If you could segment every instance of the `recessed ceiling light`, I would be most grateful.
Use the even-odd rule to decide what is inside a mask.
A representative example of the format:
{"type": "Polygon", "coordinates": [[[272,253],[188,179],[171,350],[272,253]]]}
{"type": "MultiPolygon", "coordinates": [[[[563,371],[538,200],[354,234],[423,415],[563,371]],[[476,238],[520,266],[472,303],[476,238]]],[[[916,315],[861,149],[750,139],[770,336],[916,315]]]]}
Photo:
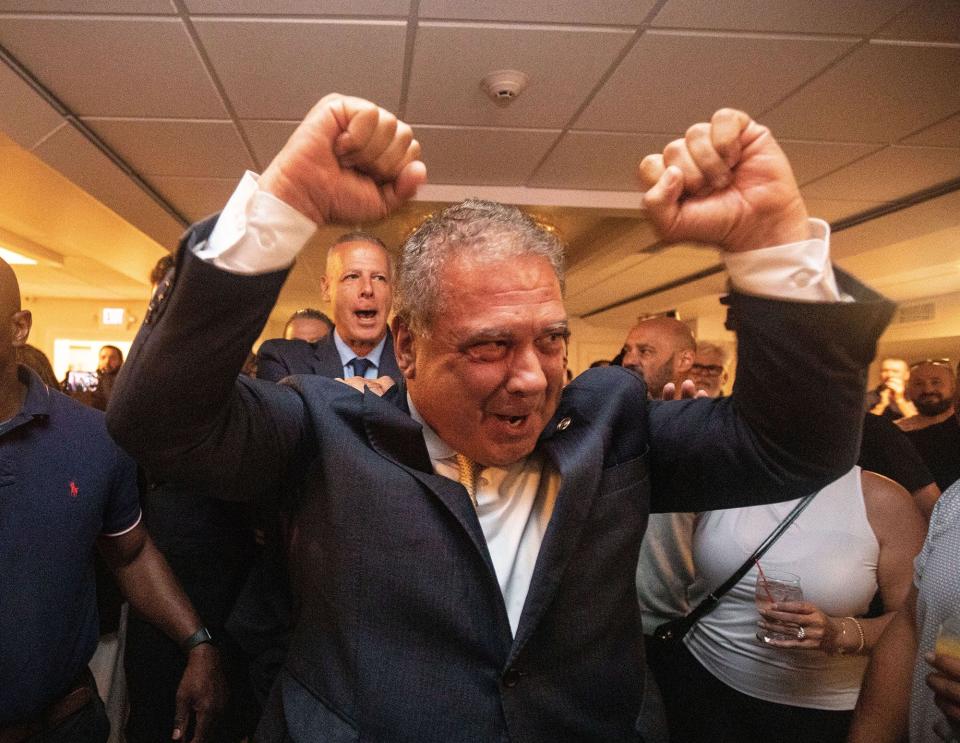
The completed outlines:
{"type": "Polygon", "coordinates": [[[6,248],[0,247],[0,257],[9,264],[14,265],[37,265],[38,261],[6,248]]]}

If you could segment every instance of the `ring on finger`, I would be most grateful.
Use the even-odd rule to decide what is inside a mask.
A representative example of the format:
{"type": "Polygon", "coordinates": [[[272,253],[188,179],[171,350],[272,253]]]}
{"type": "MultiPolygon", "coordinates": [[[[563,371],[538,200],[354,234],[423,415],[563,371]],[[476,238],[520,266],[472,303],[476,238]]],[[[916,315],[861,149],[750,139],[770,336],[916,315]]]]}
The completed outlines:
{"type": "Polygon", "coordinates": [[[804,640],[806,636],[806,632],[804,627],[800,626],[797,631],[797,640],[800,641],[804,640]]]}

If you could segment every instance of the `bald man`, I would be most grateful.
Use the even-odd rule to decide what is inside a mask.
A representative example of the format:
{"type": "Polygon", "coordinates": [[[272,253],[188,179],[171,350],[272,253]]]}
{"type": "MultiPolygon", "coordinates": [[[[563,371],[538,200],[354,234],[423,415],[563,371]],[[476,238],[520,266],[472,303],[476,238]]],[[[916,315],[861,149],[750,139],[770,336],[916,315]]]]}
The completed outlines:
{"type": "Polygon", "coordinates": [[[695,358],[696,342],[690,329],[681,321],[668,317],[657,317],[641,321],[629,331],[622,350],[622,366],[632,369],[643,376],[647,384],[647,394],[650,399],[662,399],[665,385],[672,383],[678,387],[689,375],[695,358]]]}
{"type": "Polygon", "coordinates": [[[25,344],[31,327],[31,313],[21,308],[17,278],[8,264],[0,260],[0,505],[0,639],[0,740],[21,743],[102,743],[109,736],[109,723],[88,666],[97,644],[98,627],[93,560],[93,547],[98,547],[131,605],[180,643],[189,660],[179,688],[180,700],[173,725],[175,739],[186,731],[191,713],[196,715],[196,740],[203,740],[211,713],[223,704],[218,655],[195,612],[141,524],[135,465],[108,437],[102,413],[74,401],[44,384],[35,373],[16,363],[16,349],[25,344]]]}

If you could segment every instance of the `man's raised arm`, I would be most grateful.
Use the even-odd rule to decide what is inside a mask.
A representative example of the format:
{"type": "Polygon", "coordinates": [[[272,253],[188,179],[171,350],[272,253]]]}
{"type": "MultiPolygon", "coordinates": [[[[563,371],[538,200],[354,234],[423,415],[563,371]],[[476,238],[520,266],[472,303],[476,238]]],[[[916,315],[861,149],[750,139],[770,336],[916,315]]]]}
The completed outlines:
{"type": "Polygon", "coordinates": [[[734,292],[730,300],[730,319],[738,334],[738,366],[734,397],[713,405],[706,401],[687,401],[675,407],[653,406],[651,425],[656,441],[654,474],[665,487],[655,489],[654,510],[708,510],[797,497],[818,489],[852,467],[858,453],[866,369],[875,354],[876,340],[892,314],[892,304],[832,267],[829,256],[829,225],[809,216],[786,157],[770,132],[741,111],[722,109],[707,123],[698,123],[658,154],[645,157],[638,168],[648,216],[667,242],[694,241],[720,246],[734,292]],[[670,500],[670,491],[688,494],[681,505],[670,500]]]}
{"type": "Polygon", "coordinates": [[[380,107],[360,99],[334,94],[326,96],[313,108],[259,179],[248,172],[220,217],[194,226],[184,237],[171,287],[157,291],[111,399],[107,425],[116,439],[158,476],[196,478],[252,475],[260,483],[278,477],[302,440],[304,422],[299,398],[280,387],[235,382],[250,347],[263,328],[293,260],[319,225],[336,222],[355,223],[381,220],[412,196],[426,177],[419,146],[408,126],[380,107]]]}

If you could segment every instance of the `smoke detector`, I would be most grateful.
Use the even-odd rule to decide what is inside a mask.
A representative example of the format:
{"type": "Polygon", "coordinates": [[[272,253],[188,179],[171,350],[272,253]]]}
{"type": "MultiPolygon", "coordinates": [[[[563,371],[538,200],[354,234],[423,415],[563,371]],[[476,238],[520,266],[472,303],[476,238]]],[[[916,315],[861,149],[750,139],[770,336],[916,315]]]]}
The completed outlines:
{"type": "Polygon", "coordinates": [[[527,86],[529,79],[525,73],[515,70],[499,70],[488,73],[481,81],[481,87],[497,106],[507,106],[520,95],[527,86]]]}

